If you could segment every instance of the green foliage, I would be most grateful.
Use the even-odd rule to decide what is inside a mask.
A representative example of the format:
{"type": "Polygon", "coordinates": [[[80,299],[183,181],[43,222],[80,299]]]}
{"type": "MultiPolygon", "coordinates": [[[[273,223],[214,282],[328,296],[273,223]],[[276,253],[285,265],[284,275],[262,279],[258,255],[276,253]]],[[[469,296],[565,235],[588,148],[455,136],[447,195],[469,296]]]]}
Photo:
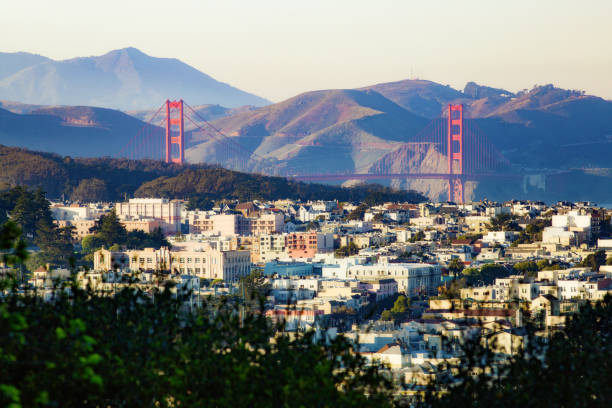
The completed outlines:
{"type": "Polygon", "coordinates": [[[126,196],[162,196],[181,199],[194,197],[188,208],[208,209],[211,201],[221,199],[238,199],[242,201],[281,199],[286,198],[308,200],[325,199],[355,202],[368,200],[371,204],[388,201],[403,202],[421,202],[427,199],[416,191],[403,191],[372,184],[348,188],[292,181],[284,178],[242,173],[205,165],[180,165],[153,160],[136,160],[101,158],[79,158],[63,157],[53,154],[35,152],[0,145],[0,184],[19,185],[43,188],[52,197],[69,196],[83,201],[105,199],[113,201],[122,200],[126,196]]]}
{"type": "Polygon", "coordinates": [[[510,214],[499,214],[499,215],[492,217],[490,221],[487,226],[488,231],[519,231],[521,230],[517,223],[514,221],[514,217],[510,214]]]}
{"type": "Polygon", "coordinates": [[[535,261],[526,261],[522,262],[519,262],[513,265],[513,268],[518,272],[528,276],[535,276],[540,268],[538,266],[535,261]]]}
{"type": "Polygon", "coordinates": [[[72,255],[73,251],[72,238],[72,227],[59,228],[54,224],[45,219],[38,221],[36,237],[34,241],[41,251],[39,260],[43,263],[48,263],[62,265],[67,265],[69,259],[72,255]]]}
{"type": "Polygon", "coordinates": [[[92,229],[94,235],[83,238],[82,245],[84,253],[91,253],[102,247],[110,248],[114,247],[118,250],[123,247],[130,249],[157,248],[164,246],[170,247],[160,227],[156,228],[153,232],[149,233],[139,230],[127,232],[125,228],[120,222],[114,210],[109,213],[101,217],[92,229]]]}
{"type": "Polygon", "coordinates": [[[349,242],[347,246],[343,246],[335,250],[335,257],[345,257],[357,254],[359,253],[359,249],[353,242],[349,242]]]}
{"type": "Polygon", "coordinates": [[[378,407],[391,406],[392,384],[379,365],[367,366],[364,358],[358,355],[349,341],[340,336],[328,342],[317,340],[314,332],[300,333],[290,336],[283,334],[281,326],[274,326],[259,312],[241,317],[232,306],[223,303],[217,308],[207,304],[193,314],[180,311],[184,298],[166,290],[156,293],[154,302],[143,293],[127,289],[112,297],[101,297],[73,288],[71,299],[62,294],[52,302],[43,302],[39,297],[11,295],[0,299],[0,367],[0,405],[79,407],[83,406],[100,407],[114,406],[199,407],[293,406],[378,407]]]}
{"type": "Polygon", "coordinates": [[[108,200],[108,193],[106,183],[102,180],[98,178],[92,178],[90,179],[82,179],[76,188],[72,192],[70,197],[72,201],[91,202],[99,202],[108,200]]]}
{"type": "Polygon", "coordinates": [[[386,309],[381,313],[380,320],[386,321],[390,321],[394,320],[394,317],[392,312],[391,311],[391,310],[386,309]]]}
{"type": "Polygon", "coordinates": [[[365,212],[369,207],[369,205],[364,203],[363,203],[359,205],[347,215],[346,219],[349,220],[354,220],[356,221],[363,220],[365,212]]]}
{"type": "Polygon", "coordinates": [[[367,198],[376,202],[381,201],[423,202],[426,198],[414,191],[401,191],[378,185],[362,185],[350,188],[344,188],[326,185],[298,182],[279,177],[272,177],[236,172],[220,168],[199,168],[191,167],[174,177],[163,177],[144,184],[134,193],[138,196],[146,197],[161,196],[172,198],[198,197],[236,199],[242,201],[284,199],[318,200],[363,201],[367,198]]]}
{"type": "Polygon", "coordinates": [[[599,271],[599,266],[606,264],[606,254],[604,250],[598,250],[594,253],[586,256],[581,263],[582,266],[590,267],[594,271],[599,271]]]}
{"type": "Polygon", "coordinates": [[[409,242],[413,243],[424,240],[425,236],[424,232],[422,231],[418,231],[417,233],[412,236],[409,240],[409,242]]]}
{"type": "Polygon", "coordinates": [[[459,279],[454,279],[446,284],[442,289],[442,293],[440,294],[442,298],[453,299],[460,299],[460,289],[465,288],[467,284],[466,283],[466,278],[461,278],[459,279]]]}
{"type": "Polygon", "coordinates": [[[18,224],[25,235],[32,238],[36,235],[38,221],[44,220],[49,223],[53,222],[50,210],[49,203],[46,199],[43,191],[39,189],[33,192],[25,188],[17,187],[7,192],[3,193],[5,205],[5,207],[10,213],[10,218],[18,224]]]}
{"type": "Polygon", "coordinates": [[[385,219],[384,214],[379,212],[380,213],[377,213],[373,216],[372,221],[377,222],[383,222],[385,219]]]}
{"type": "Polygon", "coordinates": [[[522,230],[516,240],[512,244],[512,246],[516,246],[520,244],[525,244],[537,242],[542,240],[542,232],[546,226],[547,227],[551,225],[551,221],[550,217],[545,219],[538,219],[531,223],[527,225],[523,232],[522,230]]]}
{"type": "Polygon", "coordinates": [[[494,283],[496,278],[501,278],[509,276],[510,271],[503,266],[498,264],[486,264],[479,268],[467,268],[463,271],[463,275],[466,279],[467,286],[471,286],[481,284],[488,285],[494,283]]]}
{"type": "Polygon", "coordinates": [[[124,243],[127,239],[127,232],[124,226],[120,222],[114,209],[111,212],[100,217],[96,224],[92,229],[96,238],[104,245],[108,247],[112,246],[114,244],[124,243]]]}
{"type": "Polygon", "coordinates": [[[47,263],[67,265],[69,259],[72,255],[73,248],[70,228],[58,228],[53,221],[50,209],[50,204],[45,197],[44,192],[40,189],[33,191],[21,187],[17,187],[0,194],[0,204],[5,210],[10,212],[10,217],[13,222],[18,224],[28,242],[38,246],[41,250],[27,262],[27,267],[35,267],[47,263]]]}
{"type": "Polygon", "coordinates": [[[398,296],[391,310],[391,312],[395,314],[399,314],[404,313],[408,311],[410,306],[410,301],[406,296],[402,295],[398,296]]]}
{"type": "Polygon", "coordinates": [[[214,207],[214,203],[213,199],[204,194],[197,194],[190,196],[186,206],[187,211],[199,210],[206,211],[210,210],[214,207]]]}
{"type": "Polygon", "coordinates": [[[450,272],[455,276],[459,275],[463,270],[465,266],[464,265],[462,261],[458,258],[454,258],[452,259],[451,259],[447,266],[450,272]]]}
{"type": "Polygon", "coordinates": [[[21,264],[28,258],[28,253],[26,249],[27,245],[21,238],[21,231],[18,225],[12,221],[8,221],[1,225],[0,226],[0,253],[1,257],[0,259],[4,264],[12,266],[14,265],[21,264]]]}
{"type": "Polygon", "coordinates": [[[241,278],[241,283],[243,302],[254,311],[265,302],[265,298],[269,291],[270,287],[260,269],[254,269],[248,276],[241,278]]]}

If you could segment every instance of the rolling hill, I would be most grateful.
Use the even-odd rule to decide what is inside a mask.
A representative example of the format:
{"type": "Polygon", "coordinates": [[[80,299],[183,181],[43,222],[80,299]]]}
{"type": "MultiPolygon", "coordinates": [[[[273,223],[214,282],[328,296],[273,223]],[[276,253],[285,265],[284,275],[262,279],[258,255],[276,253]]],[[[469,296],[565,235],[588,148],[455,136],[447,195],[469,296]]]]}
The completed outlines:
{"type": "Polygon", "coordinates": [[[127,110],[150,109],[161,105],[166,99],[181,98],[193,105],[204,104],[217,104],[229,107],[237,107],[245,105],[263,106],[269,104],[269,101],[221,82],[176,59],[151,57],[134,48],[127,48],[113,51],[101,56],[83,57],[60,61],[56,61],[43,57],[20,53],[14,54],[0,54],[0,99],[12,100],[30,104],[55,105],[85,105],[127,110]]]}
{"type": "Polygon", "coordinates": [[[10,147],[0,145],[0,191],[13,186],[22,185],[32,188],[42,188],[52,199],[62,197],[74,200],[122,200],[127,196],[148,197],[152,196],[185,199],[193,197],[204,198],[211,200],[236,199],[243,201],[257,199],[271,200],[287,198],[309,200],[319,199],[353,201],[373,199],[377,202],[390,201],[422,202],[425,198],[415,191],[397,191],[378,185],[359,186],[354,188],[344,188],[320,184],[301,183],[283,178],[241,173],[213,166],[168,164],[158,161],[103,158],[74,158],[10,147]]]}
{"type": "MultiPolygon", "coordinates": [[[[443,165],[439,150],[417,151],[409,145],[416,135],[434,118],[444,116],[448,103],[463,103],[467,116],[510,162],[514,171],[522,171],[535,175],[553,172],[587,172],[611,167],[612,145],[612,102],[577,91],[557,88],[551,85],[539,86],[515,93],[470,82],[462,91],[424,80],[405,80],[358,89],[342,89],[307,92],[281,102],[261,107],[243,106],[234,108],[207,104],[194,106],[199,116],[209,121],[229,139],[229,148],[222,148],[221,136],[212,130],[188,132],[186,157],[191,164],[215,164],[236,170],[278,175],[375,172],[438,171],[443,165]]],[[[0,112],[0,143],[75,156],[92,156],[115,155],[141,127],[154,112],[150,110],[130,111],[135,117],[113,110],[86,107],[44,106],[2,101],[0,112]]],[[[445,186],[433,181],[396,181],[392,186],[415,188],[426,192],[434,199],[443,198],[445,186]]],[[[481,184],[469,187],[478,196],[486,196],[490,187],[497,191],[499,187],[481,184]]]]}
{"type": "MultiPolygon", "coordinates": [[[[411,113],[376,92],[369,90],[325,90],[305,93],[277,104],[239,113],[216,120],[212,123],[236,143],[253,152],[259,157],[278,163],[282,174],[301,172],[313,173],[319,171],[363,171],[383,153],[407,140],[427,124],[427,119],[411,113]]],[[[185,153],[189,162],[219,162],[223,158],[216,155],[221,151],[215,148],[219,143],[202,134],[192,137],[193,146],[185,153]]]]}
{"type": "Polygon", "coordinates": [[[58,106],[33,109],[29,114],[17,114],[0,108],[0,143],[7,145],[73,156],[97,157],[117,155],[132,137],[138,133],[145,123],[122,112],[108,109],[79,106],[58,106]]]}

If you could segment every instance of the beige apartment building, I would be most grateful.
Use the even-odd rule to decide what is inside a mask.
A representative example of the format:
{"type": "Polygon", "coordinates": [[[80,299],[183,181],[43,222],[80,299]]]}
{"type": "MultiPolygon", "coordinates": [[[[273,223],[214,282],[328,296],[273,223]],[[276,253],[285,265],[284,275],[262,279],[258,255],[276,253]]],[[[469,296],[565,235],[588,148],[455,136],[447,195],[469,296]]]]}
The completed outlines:
{"type": "Polygon", "coordinates": [[[286,235],[276,234],[262,234],[252,239],[251,254],[253,263],[266,262],[273,260],[286,258],[288,255],[286,243],[286,235]]]}
{"type": "Polygon", "coordinates": [[[263,214],[255,218],[246,218],[241,214],[220,214],[210,215],[203,212],[191,211],[187,217],[189,224],[189,232],[192,234],[206,234],[227,236],[232,235],[250,235],[257,236],[263,234],[272,234],[282,232],[284,225],[284,215],[281,213],[275,213],[263,214]]]}
{"type": "Polygon", "coordinates": [[[82,220],[78,219],[76,220],[63,220],[55,221],[58,227],[62,228],[71,226],[74,227],[72,234],[73,239],[81,241],[84,237],[94,234],[90,230],[95,226],[96,220],[90,219],[84,219],[82,220]]]}
{"type": "Polygon", "coordinates": [[[140,250],[118,251],[111,251],[104,249],[99,250],[94,253],[94,271],[107,271],[117,269],[126,269],[134,271],[170,271],[176,274],[190,274],[206,279],[221,279],[227,282],[235,282],[250,273],[250,252],[245,250],[231,250],[225,251],[207,246],[196,249],[182,250],[171,250],[163,247],[158,250],[151,248],[140,250]]]}
{"type": "Polygon", "coordinates": [[[180,231],[182,202],[175,200],[170,200],[162,198],[135,198],[125,202],[119,202],[115,204],[115,210],[119,218],[127,221],[143,219],[151,219],[158,220],[162,229],[165,233],[173,234],[180,231]]]}
{"type": "MultiPolygon", "coordinates": [[[[70,226],[74,227],[72,234],[73,239],[80,241],[85,237],[94,234],[90,231],[95,225],[97,220],[91,219],[62,220],[56,221],[57,226],[61,228],[70,226]]],[[[128,232],[132,231],[141,230],[147,233],[151,233],[157,228],[161,227],[161,223],[159,220],[147,219],[136,220],[120,221],[123,226],[125,227],[128,232]]]]}

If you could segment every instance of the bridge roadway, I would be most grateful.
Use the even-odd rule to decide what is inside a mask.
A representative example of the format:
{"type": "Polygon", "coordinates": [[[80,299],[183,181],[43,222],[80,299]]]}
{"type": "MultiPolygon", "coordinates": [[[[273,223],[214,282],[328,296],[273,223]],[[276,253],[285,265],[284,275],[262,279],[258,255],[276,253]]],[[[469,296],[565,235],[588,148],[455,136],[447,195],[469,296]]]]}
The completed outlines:
{"type": "Polygon", "coordinates": [[[468,174],[423,173],[397,173],[375,174],[365,174],[318,174],[308,175],[286,176],[289,178],[299,181],[320,181],[349,180],[353,179],[362,180],[399,179],[442,179],[447,180],[450,178],[459,178],[465,180],[475,180],[492,178],[505,179],[518,179],[523,177],[523,174],[511,173],[490,173],[468,174]]]}

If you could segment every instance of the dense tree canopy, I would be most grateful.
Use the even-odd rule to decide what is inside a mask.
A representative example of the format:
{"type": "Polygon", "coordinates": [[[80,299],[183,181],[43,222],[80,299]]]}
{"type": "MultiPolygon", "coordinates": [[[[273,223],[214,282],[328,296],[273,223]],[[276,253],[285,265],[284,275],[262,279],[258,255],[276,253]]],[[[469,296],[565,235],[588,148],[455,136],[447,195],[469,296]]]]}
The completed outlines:
{"type": "Polygon", "coordinates": [[[99,297],[73,288],[71,297],[61,296],[51,303],[33,296],[0,298],[0,365],[0,404],[20,406],[121,406],[200,407],[293,406],[382,407],[391,405],[391,383],[377,366],[366,367],[364,359],[356,354],[348,341],[340,337],[328,342],[316,339],[314,331],[289,337],[260,313],[241,316],[227,303],[219,307],[205,306],[194,314],[182,310],[182,299],[165,290],[157,294],[154,302],[144,294],[127,289],[113,297],[99,297]]]}

